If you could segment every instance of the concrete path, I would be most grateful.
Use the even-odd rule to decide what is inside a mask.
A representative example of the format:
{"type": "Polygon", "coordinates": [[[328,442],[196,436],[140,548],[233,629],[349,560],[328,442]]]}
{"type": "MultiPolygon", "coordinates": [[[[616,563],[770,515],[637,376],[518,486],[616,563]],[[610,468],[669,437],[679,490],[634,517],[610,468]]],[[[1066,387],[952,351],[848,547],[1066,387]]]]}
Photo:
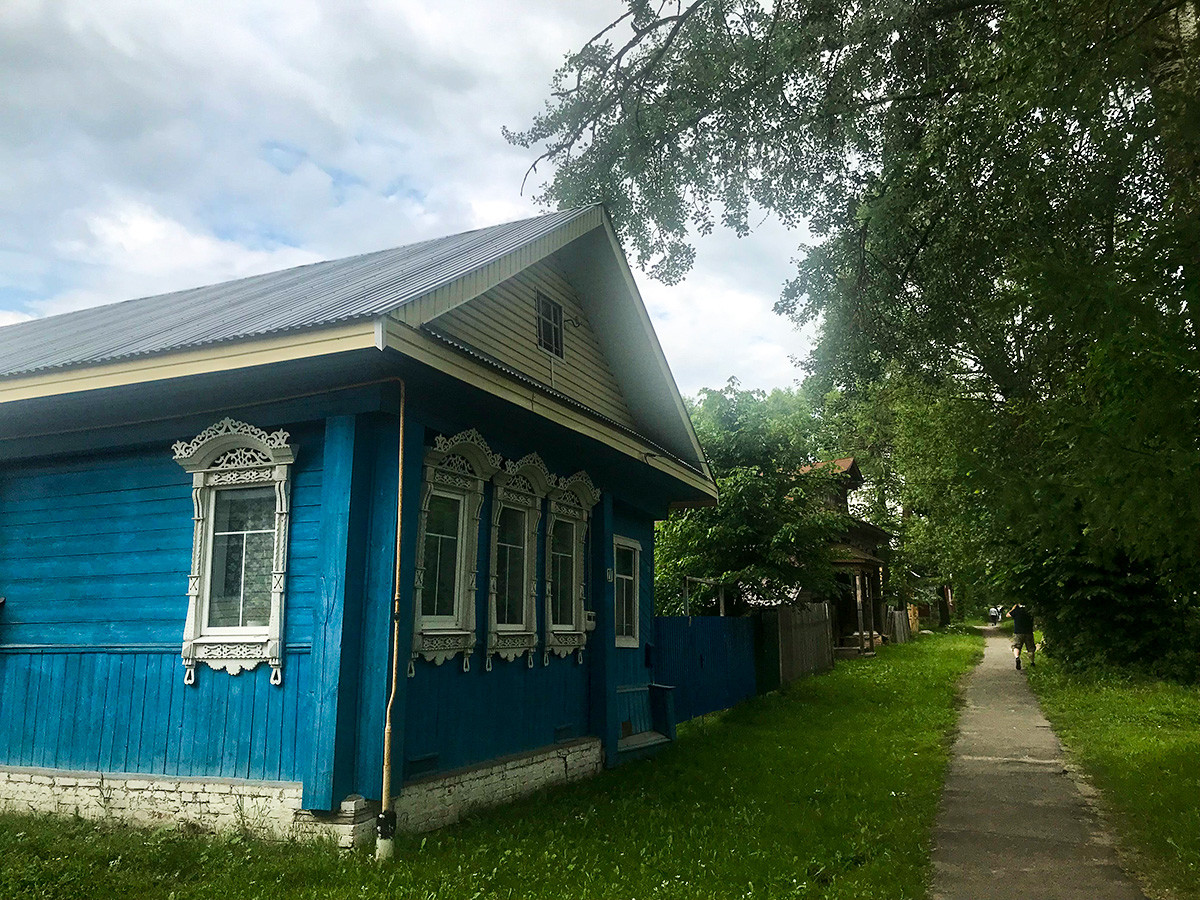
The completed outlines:
{"type": "Polygon", "coordinates": [[[1062,748],[1025,680],[1027,671],[1015,671],[1008,638],[996,628],[985,628],[987,645],[983,661],[968,679],[963,712],[934,835],[934,900],[1145,900],[1143,894],[1121,869],[1111,843],[1071,777],[1066,773],[1062,748]]]}

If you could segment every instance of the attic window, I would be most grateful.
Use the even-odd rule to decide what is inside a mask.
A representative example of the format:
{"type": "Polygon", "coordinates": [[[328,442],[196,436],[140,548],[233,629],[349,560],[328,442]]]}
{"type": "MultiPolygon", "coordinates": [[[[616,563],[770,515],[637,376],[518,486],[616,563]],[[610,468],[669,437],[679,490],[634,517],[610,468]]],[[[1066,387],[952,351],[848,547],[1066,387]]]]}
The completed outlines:
{"type": "Polygon", "coordinates": [[[563,333],[563,310],[561,305],[539,292],[536,295],[538,340],[539,347],[560,358],[564,358],[563,333]]]}

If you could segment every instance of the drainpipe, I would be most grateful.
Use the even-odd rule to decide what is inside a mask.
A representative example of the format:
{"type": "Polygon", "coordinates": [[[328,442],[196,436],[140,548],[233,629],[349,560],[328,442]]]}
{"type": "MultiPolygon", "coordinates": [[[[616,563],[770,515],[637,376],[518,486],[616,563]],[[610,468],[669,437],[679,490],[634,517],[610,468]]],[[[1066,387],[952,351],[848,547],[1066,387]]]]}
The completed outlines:
{"type": "Polygon", "coordinates": [[[392,611],[391,654],[392,659],[391,680],[385,714],[381,802],[381,811],[377,819],[377,837],[375,854],[377,860],[392,859],[394,851],[394,836],[396,825],[396,815],[393,808],[392,787],[392,759],[393,713],[399,680],[401,596],[402,502],[403,498],[406,383],[401,379],[400,384],[398,445],[397,494],[397,512],[393,607],[392,611]]]}

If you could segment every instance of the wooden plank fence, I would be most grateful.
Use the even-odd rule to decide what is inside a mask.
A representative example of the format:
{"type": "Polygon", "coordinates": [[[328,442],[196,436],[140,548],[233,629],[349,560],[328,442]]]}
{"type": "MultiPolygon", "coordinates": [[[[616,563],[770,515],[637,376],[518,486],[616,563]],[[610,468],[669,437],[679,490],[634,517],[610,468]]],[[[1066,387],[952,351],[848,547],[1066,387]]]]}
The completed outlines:
{"type": "Polygon", "coordinates": [[[804,607],[776,607],[756,612],[759,633],[758,676],[760,692],[773,690],[802,676],[830,670],[834,664],[832,625],[830,610],[827,603],[814,603],[804,607]]]}
{"type": "Polygon", "coordinates": [[[655,683],[672,686],[676,720],[681,722],[717,710],[729,708],[760,692],[767,692],[806,675],[832,670],[834,658],[831,612],[825,602],[800,608],[780,607],[761,610],[750,617],[659,617],[655,618],[654,673],[655,683]]]}

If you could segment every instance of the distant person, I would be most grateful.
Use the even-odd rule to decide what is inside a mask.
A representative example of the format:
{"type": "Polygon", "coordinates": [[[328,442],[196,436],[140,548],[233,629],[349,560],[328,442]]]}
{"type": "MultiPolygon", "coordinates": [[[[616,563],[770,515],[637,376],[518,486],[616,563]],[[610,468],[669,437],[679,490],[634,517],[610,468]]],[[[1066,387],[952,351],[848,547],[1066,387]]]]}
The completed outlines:
{"type": "Polygon", "coordinates": [[[1018,601],[1008,612],[1008,616],[1013,619],[1014,636],[1011,643],[1015,661],[1015,667],[1018,671],[1022,668],[1021,655],[1022,647],[1027,648],[1030,654],[1030,667],[1035,666],[1035,649],[1033,616],[1028,607],[1018,601]]]}
{"type": "Polygon", "coordinates": [[[989,621],[991,625],[995,625],[999,623],[1000,619],[1000,609],[994,606],[989,608],[989,621]]]}

